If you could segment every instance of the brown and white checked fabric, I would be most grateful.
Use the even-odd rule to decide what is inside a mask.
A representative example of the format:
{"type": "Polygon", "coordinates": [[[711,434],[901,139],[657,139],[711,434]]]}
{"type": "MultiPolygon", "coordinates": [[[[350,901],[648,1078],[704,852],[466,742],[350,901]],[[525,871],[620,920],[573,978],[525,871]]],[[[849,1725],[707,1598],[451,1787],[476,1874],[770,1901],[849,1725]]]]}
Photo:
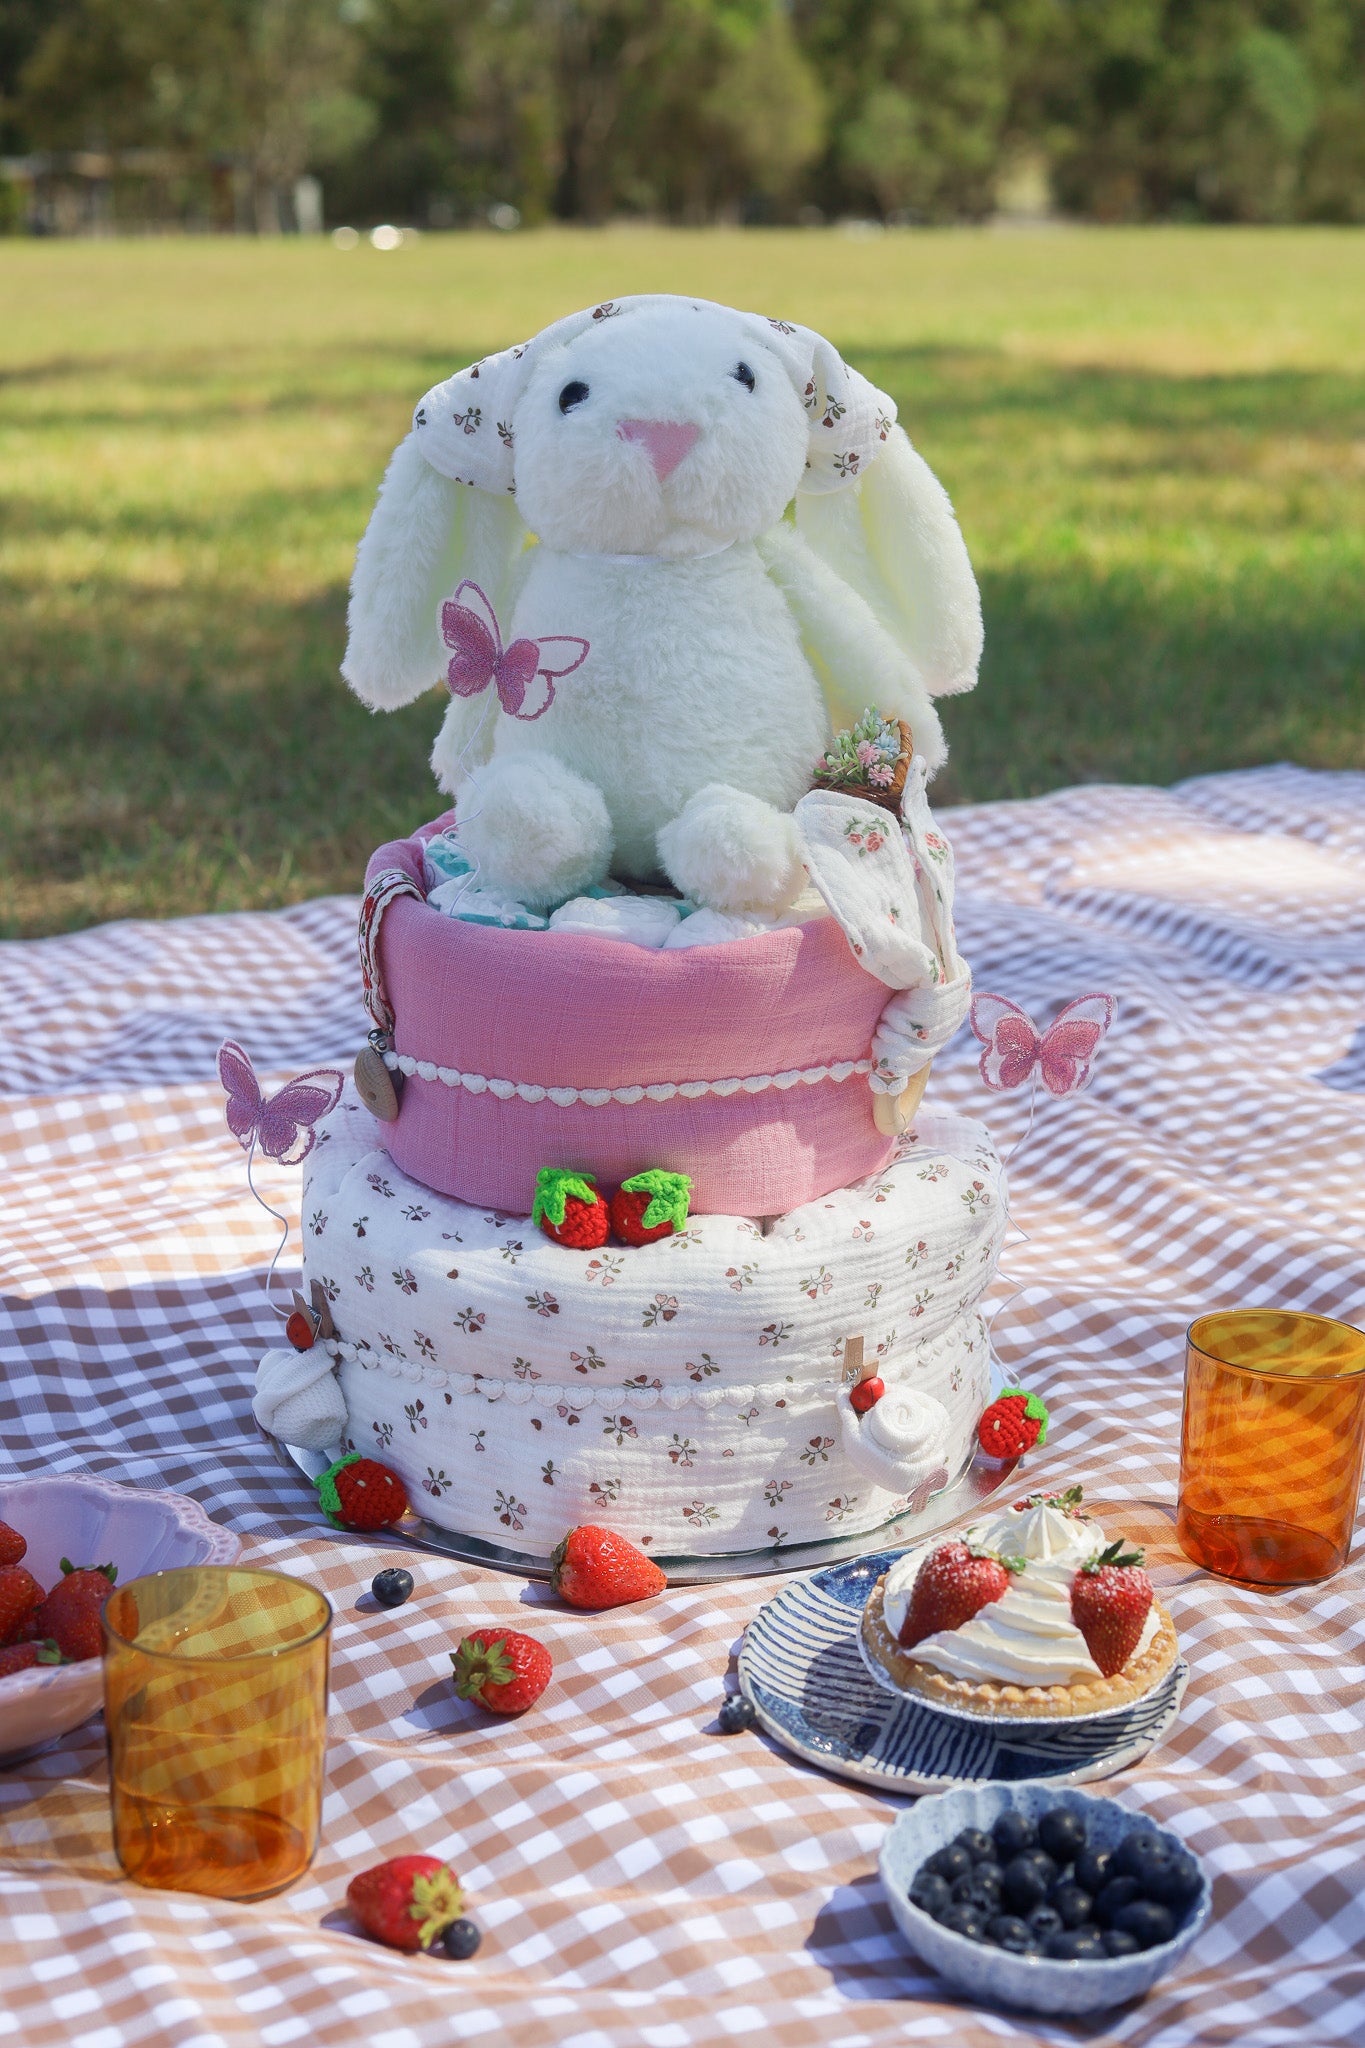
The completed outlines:
{"type": "MultiPolygon", "coordinates": [[[[1365,777],[1274,769],[1153,790],[1093,788],[955,813],[961,945],[981,987],[1009,994],[1043,1022],[1074,994],[1112,988],[1123,1005],[1087,1095],[1044,1105],[1011,1170],[1019,1239],[1005,1254],[996,1346],[1049,1401],[1056,1423],[1036,1479],[1083,1479],[1103,1519],[1145,1541],[1194,1672],[1179,1724],[1162,1748],[1109,1789],[1185,1837],[1215,1870],[1216,1919],[1180,1970],[1141,2005],[1088,2023],[1052,2022],[960,2006],[904,1950],[877,1893],[875,1851],[897,1802],[803,1768],[758,1736],[718,1737],[712,1715],[745,1624],[774,1581],[675,1591],[642,1609],[578,1618],[521,1582],[412,1553],[419,1593],[394,1614],[357,1606],[373,1571],[403,1553],[321,1533],[308,1489],[270,1459],[250,1423],[250,1374],[273,1326],[259,1287],[275,1231],[245,1195],[241,1156],[222,1128],[211,1054],[230,1031],[266,1073],[350,1058],[365,1035],[350,899],[279,913],[118,927],[1,950],[5,1304],[0,1442],[11,1469],[90,1471],[187,1491],[244,1534],[252,1560],[310,1576],[338,1610],[324,1848],[309,1875],[279,1900],[237,1907],[123,1884],[110,1851],[100,1724],[0,1778],[0,2041],[45,2048],[243,2048],[319,2040],[402,2048],[502,2038],[521,2048],[684,2048],[757,2038],[774,2048],[1071,2042],[1143,2048],[1320,2048],[1365,2038],[1365,1565],[1319,1588],[1255,1594],[1193,1572],[1172,1543],[1183,1326],[1194,1313],[1236,1302],[1287,1304],[1365,1320],[1365,777]],[[468,1885],[486,1940],[472,1963],[399,1958],[356,1939],[339,1907],[350,1873],[414,1848],[450,1856],[468,1885]],[[502,1726],[452,1697],[446,1656],[461,1628],[484,1620],[531,1623],[553,1649],[557,1682],[529,1717],[502,1726]]],[[[986,1116],[1003,1150],[1024,1127],[1026,1102],[981,1089],[971,1041],[959,1040],[934,1066],[936,1099],[986,1116]]]]}

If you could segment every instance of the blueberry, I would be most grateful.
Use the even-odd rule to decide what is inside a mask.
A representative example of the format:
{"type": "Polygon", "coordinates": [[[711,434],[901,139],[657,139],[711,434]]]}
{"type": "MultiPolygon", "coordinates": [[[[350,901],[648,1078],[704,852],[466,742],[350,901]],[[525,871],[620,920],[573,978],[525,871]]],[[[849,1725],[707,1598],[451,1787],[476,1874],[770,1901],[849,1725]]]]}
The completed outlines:
{"type": "Polygon", "coordinates": [[[1047,1938],[1044,1951],[1049,1958],[1061,1960],[1103,1960],[1105,1952],[1099,1931],[1087,1926],[1062,1931],[1047,1938]]]}
{"type": "Polygon", "coordinates": [[[1125,1835],[1113,1851],[1110,1868],[1111,1876],[1141,1877],[1143,1870],[1154,1866],[1156,1862],[1168,1859],[1170,1851],[1164,1841],[1150,1828],[1142,1826],[1125,1835]]]}
{"type": "Polygon", "coordinates": [[[741,1693],[731,1693],[726,1696],[718,1710],[717,1717],[720,1732],[726,1735],[737,1734],[753,1727],[756,1720],[756,1712],[751,1702],[741,1693]]]}
{"type": "Polygon", "coordinates": [[[1110,1873],[1111,1855],[1110,1850],[1087,1847],[1075,1858],[1074,1873],[1075,1881],[1094,1896],[1101,1890],[1110,1873]]]}
{"type": "Polygon", "coordinates": [[[1046,1900],[1050,1884],[1050,1876],[1039,1869],[1031,1855],[1016,1856],[1005,1868],[1002,1892],[1006,1903],[1011,1911],[1026,1915],[1046,1900]]]}
{"type": "Polygon", "coordinates": [[[961,1903],[952,1903],[941,1916],[939,1924],[972,1940],[984,1941],[986,1937],[986,1923],[982,1916],[969,1906],[961,1903]]]}
{"type": "Polygon", "coordinates": [[[1060,1913],[1050,1904],[1036,1906],[1028,1915],[1028,1923],[1035,1937],[1044,1939],[1053,1934],[1063,1931],[1063,1924],[1060,1913]]]}
{"type": "Polygon", "coordinates": [[[921,1870],[913,1880],[909,1894],[911,1903],[934,1919],[939,1919],[952,1902],[952,1891],[947,1881],[935,1873],[921,1870]]]}
{"type": "Polygon", "coordinates": [[[1022,1860],[1028,1862],[1039,1874],[1049,1887],[1056,1882],[1060,1874],[1058,1863],[1040,1848],[1025,1852],[1022,1860]]]}
{"type": "Polygon", "coordinates": [[[446,1954],[449,1958],[459,1961],[466,1960],[474,1955],[481,1943],[481,1932],[475,1923],[467,1918],[460,1918],[451,1923],[444,1931],[442,1942],[446,1954]]]}
{"type": "Polygon", "coordinates": [[[952,1882],[972,1869],[972,1860],[967,1851],[955,1843],[950,1843],[933,1854],[923,1867],[930,1870],[952,1882]]]}
{"type": "Polygon", "coordinates": [[[1172,1909],[1182,1907],[1198,1893],[1202,1882],[1199,1867],[1195,1859],[1188,1851],[1181,1849],[1171,1854],[1160,1869],[1139,1880],[1147,1897],[1172,1909]]]}
{"type": "Polygon", "coordinates": [[[957,1845],[965,1849],[974,1863],[986,1860],[995,1860],[995,1846],[991,1837],[980,1829],[970,1828],[961,1831],[955,1839],[957,1845]]]}
{"type": "Polygon", "coordinates": [[[982,1860],[974,1865],[972,1875],[979,1882],[992,1885],[998,1890],[1003,1886],[1004,1872],[1000,1863],[992,1858],[982,1860]]]}
{"type": "Polygon", "coordinates": [[[956,1880],[951,1888],[954,1902],[968,1905],[988,1920],[1000,1911],[1001,1895],[999,1886],[982,1882],[977,1874],[973,1872],[956,1880]]]}
{"type": "Polygon", "coordinates": [[[401,1568],[388,1568],[376,1574],[371,1585],[371,1592],[380,1605],[386,1608],[394,1608],[402,1605],[410,1598],[414,1590],[414,1578],[410,1572],[401,1568]]]}
{"type": "Polygon", "coordinates": [[[1042,1848],[1060,1865],[1073,1861],[1084,1849],[1086,1841],[1085,1827],[1079,1816],[1066,1807],[1057,1807],[1043,1814],[1038,1823],[1038,1837],[1042,1848]]]}
{"type": "Polygon", "coordinates": [[[993,1944],[1016,1953],[1024,1953],[1034,1943],[1035,1937],[1027,1922],[1016,1916],[1001,1913],[988,1922],[987,1937],[993,1944]]]}
{"type": "Polygon", "coordinates": [[[1049,1904],[1060,1916],[1065,1927],[1074,1928],[1091,1921],[1093,1901],[1090,1894],[1074,1882],[1066,1882],[1055,1886],[1050,1896],[1049,1904]]]}
{"type": "Polygon", "coordinates": [[[1134,1954],[1140,1952],[1140,1945],[1131,1934],[1116,1928],[1108,1928],[1103,1931],[1102,1937],[1105,1954],[1110,1957],[1119,1957],[1134,1954]]]}
{"type": "Polygon", "coordinates": [[[1037,1845],[1037,1832],[1032,1820],[1024,1813],[1006,1808],[997,1816],[991,1831],[999,1861],[1004,1863],[1037,1845]]]}
{"type": "Polygon", "coordinates": [[[1093,1913],[1095,1919],[1102,1925],[1114,1924],[1118,1913],[1140,1896],[1141,1889],[1136,1879],[1128,1875],[1109,1879],[1094,1900],[1093,1913]]]}
{"type": "Polygon", "coordinates": [[[1150,1948],[1170,1940],[1175,1932],[1175,1921],[1169,1909],[1146,1898],[1133,1900],[1122,1907],[1114,1917],[1113,1924],[1119,1931],[1131,1935],[1143,1949],[1150,1948]]]}

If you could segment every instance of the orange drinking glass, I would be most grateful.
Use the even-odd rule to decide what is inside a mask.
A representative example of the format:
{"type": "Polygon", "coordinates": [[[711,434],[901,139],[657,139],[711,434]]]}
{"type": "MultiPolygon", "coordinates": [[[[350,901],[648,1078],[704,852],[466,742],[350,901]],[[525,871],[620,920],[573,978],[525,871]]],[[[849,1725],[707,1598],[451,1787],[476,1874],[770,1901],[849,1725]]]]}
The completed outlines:
{"type": "Polygon", "coordinates": [[[1349,1552],[1365,1451],[1365,1333],[1326,1317],[1271,1310],[1238,1310],[1208,1315],[1191,1324],[1187,1337],[1177,1538],[1188,1557],[1212,1572],[1254,1584],[1280,1585],[1323,1579],[1341,1569],[1349,1552]]]}
{"type": "Polygon", "coordinates": [[[296,1578],[240,1567],[200,1566],[161,1572],[118,1586],[104,1606],[106,1723],[115,1850],[126,1875],[143,1885],[246,1901],[278,1892],[302,1874],[316,1851],[320,1823],[332,1609],[322,1594],[296,1578]]]}

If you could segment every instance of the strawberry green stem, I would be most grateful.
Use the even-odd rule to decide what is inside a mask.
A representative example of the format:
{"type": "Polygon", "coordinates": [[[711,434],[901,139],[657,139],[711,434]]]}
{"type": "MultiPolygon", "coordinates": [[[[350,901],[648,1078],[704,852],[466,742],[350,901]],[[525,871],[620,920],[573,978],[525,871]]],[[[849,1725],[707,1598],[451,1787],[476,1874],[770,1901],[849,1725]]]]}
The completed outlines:
{"type": "Polygon", "coordinates": [[[541,1169],[537,1175],[531,1222],[538,1226],[544,1219],[557,1229],[564,1224],[567,1199],[572,1197],[591,1205],[601,1200],[594,1184],[594,1176],[573,1170],[553,1167],[541,1169]]]}
{"type": "Polygon", "coordinates": [[[692,1183],[689,1176],[660,1169],[648,1169],[620,1183],[624,1192],[648,1192],[651,1199],[641,1219],[644,1228],[651,1229],[670,1221],[675,1231],[683,1230],[687,1222],[689,1211],[689,1196],[692,1183]]]}

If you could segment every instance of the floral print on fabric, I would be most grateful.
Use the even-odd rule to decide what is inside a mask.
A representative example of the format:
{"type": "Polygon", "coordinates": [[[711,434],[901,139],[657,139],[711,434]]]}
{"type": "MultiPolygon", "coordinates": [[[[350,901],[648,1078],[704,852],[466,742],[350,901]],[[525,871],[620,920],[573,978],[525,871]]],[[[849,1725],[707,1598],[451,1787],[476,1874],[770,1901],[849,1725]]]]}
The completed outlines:
{"type": "Polygon", "coordinates": [[[902,1383],[939,1401],[952,1417],[951,1466],[965,1462],[989,1387],[989,1354],[975,1309],[992,1276],[1004,1222],[999,1165],[980,1125],[945,1113],[925,1113],[893,1166],[758,1229],[750,1219],[709,1215],[693,1220],[685,1253],[671,1239],[633,1251],[574,1252],[523,1230],[519,1219],[467,1206],[408,1182],[379,1149],[375,1122],[348,1090],[308,1168],[304,1213],[321,1217],[320,1234],[306,1238],[308,1278],[323,1278],[338,1336],[329,1342],[348,1409],[348,1438],[385,1451],[431,1519],[466,1534],[544,1554],[572,1522],[603,1519],[658,1555],[762,1548],[878,1529],[913,1485],[871,1482],[844,1457],[837,1402],[844,1340],[859,1335],[888,1385],[902,1383]]]}

